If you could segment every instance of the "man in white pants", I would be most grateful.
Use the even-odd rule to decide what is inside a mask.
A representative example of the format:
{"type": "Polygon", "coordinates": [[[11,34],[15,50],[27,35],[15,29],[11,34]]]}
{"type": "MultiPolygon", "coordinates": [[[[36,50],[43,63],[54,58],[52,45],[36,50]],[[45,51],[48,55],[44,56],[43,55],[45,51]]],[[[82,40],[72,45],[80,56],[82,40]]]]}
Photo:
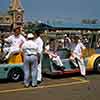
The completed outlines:
{"type": "Polygon", "coordinates": [[[30,74],[31,76],[32,80],[31,78],[32,82],[31,85],[32,87],[36,87],[37,85],[37,69],[38,61],[39,57],[38,59],[39,55],[38,56],[39,52],[38,54],[39,49],[38,51],[38,46],[34,41],[34,35],[31,33],[29,33],[27,37],[27,41],[23,43],[25,44],[22,45],[22,49],[24,56],[24,83],[25,87],[29,87],[30,83],[30,74]],[[31,67],[31,71],[30,69],[31,67]]]}
{"type": "Polygon", "coordinates": [[[81,41],[80,42],[79,36],[75,36],[75,43],[76,45],[74,49],[73,50],[72,54],[70,58],[73,62],[73,63],[77,62],[75,60],[76,57],[78,64],[79,65],[75,66],[80,68],[81,75],[86,79],[86,67],[84,63],[82,52],[82,50],[86,49],[86,48],[81,41]]]}
{"type": "Polygon", "coordinates": [[[35,42],[38,46],[38,48],[40,56],[40,63],[38,65],[37,71],[38,69],[37,76],[37,82],[39,85],[42,81],[42,67],[41,63],[42,57],[43,45],[43,41],[40,36],[41,32],[40,31],[36,31],[34,34],[36,39],[35,38],[35,42]]]}

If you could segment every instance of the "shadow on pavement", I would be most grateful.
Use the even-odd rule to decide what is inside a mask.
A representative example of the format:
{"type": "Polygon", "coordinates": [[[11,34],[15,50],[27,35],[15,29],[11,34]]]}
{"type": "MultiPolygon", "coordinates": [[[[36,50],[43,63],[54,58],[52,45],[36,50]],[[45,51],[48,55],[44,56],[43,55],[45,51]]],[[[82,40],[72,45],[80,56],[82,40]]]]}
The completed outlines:
{"type": "Polygon", "coordinates": [[[7,79],[0,79],[0,84],[1,84],[5,83],[3,84],[10,83],[16,83],[21,82],[23,85],[23,80],[19,81],[10,81],[7,79]]]}
{"type": "MultiPolygon", "coordinates": [[[[43,74],[43,80],[46,78],[55,79],[68,78],[77,77],[81,77],[80,73],[74,73],[72,74],[59,75],[53,75],[43,74]]],[[[5,84],[8,83],[14,83],[21,82],[23,85],[23,80],[19,81],[10,81],[7,79],[0,79],[0,84],[5,83],[5,84]]],[[[87,76],[90,75],[96,75],[94,74],[99,75],[100,75],[100,74],[97,74],[93,72],[87,72],[87,76]]]]}
{"type": "MultiPolygon", "coordinates": [[[[81,77],[81,75],[78,71],[78,73],[74,73],[61,75],[50,75],[46,74],[42,75],[44,76],[45,79],[45,77],[48,78],[55,79],[66,78],[77,77],[81,77]]],[[[87,72],[87,77],[88,75],[92,75],[97,74],[92,71],[89,72],[87,72]]]]}
{"type": "Polygon", "coordinates": [[[0,79],[0,84],[4,83],[8,83],[9,81],[6,79],[0,79]]]}

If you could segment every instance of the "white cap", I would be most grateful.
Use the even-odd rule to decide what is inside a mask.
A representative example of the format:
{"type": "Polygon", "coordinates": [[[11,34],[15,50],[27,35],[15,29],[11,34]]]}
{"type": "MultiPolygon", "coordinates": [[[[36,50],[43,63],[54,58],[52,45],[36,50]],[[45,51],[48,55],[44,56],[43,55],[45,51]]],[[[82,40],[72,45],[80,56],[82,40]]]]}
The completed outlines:
{"type": "Polygon", "coordinates": [[[30,32],[27,36],[27,38],[33,38],[35,36],[31,33],[30,32]]]}
{"type": "Polygon", "coordinates": [[[66,37],[67,35],[68,34],[63,35],[66,37]]]}

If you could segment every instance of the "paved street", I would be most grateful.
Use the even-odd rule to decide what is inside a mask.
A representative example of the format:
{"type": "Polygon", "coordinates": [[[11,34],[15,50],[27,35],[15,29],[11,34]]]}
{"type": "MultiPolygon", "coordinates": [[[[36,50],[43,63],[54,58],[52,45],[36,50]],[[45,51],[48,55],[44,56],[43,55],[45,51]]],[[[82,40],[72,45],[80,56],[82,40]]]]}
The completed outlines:
{"type": "Polygon", "coordinates": [[[0,100],[18,100],[16,99],[23,100],[34,100],[32,99],[39,100],[99,100],[100,96],[99,93],[100,95],[100,75],[92,74],[90,75],[88,75],[88,80],[85,80],[83,79],[79,76],[59,78],[59,79],[44,78],[44,80],[41,85],[35,88],[29,87],[31,88],[25,88],[23,87],[23,83],[21,82],[14,83],[8,82],[9,83],[5,82],[2,82],[1,80],[0,85],[0,100]]]}

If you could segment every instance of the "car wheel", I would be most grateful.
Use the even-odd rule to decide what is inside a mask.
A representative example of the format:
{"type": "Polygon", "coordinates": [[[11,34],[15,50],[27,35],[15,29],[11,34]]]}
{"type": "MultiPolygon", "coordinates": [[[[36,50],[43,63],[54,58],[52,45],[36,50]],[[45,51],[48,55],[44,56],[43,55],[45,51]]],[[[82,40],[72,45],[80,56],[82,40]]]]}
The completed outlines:
{"type": "Polygon", "coordinates": [[[100,57],[99,57],[95,60],[94,67],[94,71],[98,73],[100,73],[100,57]]]}
{"type": "Polygon", "coordinates": [[[8,79],[11,81],[19,81],[23,79],[24,78],[24,74],[22,70],[18,68],[15,68],[11,70],[10,71],[8,75],[8,79]]]}

